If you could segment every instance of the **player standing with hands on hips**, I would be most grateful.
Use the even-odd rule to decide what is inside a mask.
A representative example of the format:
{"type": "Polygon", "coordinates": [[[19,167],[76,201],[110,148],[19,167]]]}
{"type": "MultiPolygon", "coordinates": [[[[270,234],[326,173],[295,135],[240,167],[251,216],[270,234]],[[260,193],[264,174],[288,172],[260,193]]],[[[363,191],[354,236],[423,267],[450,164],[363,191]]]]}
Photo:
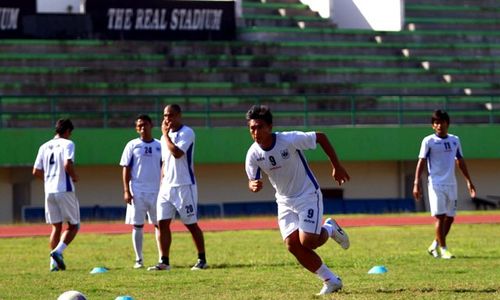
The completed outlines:
{"type": "Polygon", "coordinates": [[[120,164],[123,167],[122,172],[122,179],[124,191],[124,200],[127,206],[125,223],[133,225],[132,234],[132,241],[134,250],[136,257],[134,268],[144,268],[143,249],[144,223],[146,216],[148,216],[149,223],[154,224],[156,241],[159,253],[161,253],[156,210],[158,193],[160,184],[161,172],[161,148],[160,141],[152,137],[152,130],[153,124],[151,119],[148,115],[143,114],[136,116],[135,125],[136,131],[140,137],[127,142],[121,157],[120,164]]]}
{"type": "Polygon", "coordinates": [[[435,110],[431,119],[432,127],[435,133],[425,137],[422,141],[419,155],[419,159],[416,167],[413,191],[414,198],[419,202],[422,196],[420,177],[427,163],[429,200],[431,215],[436,218],[435,229],[435,239],[428,249],[428,253],[437,258],[450,259],[455,257],[447,248],[446,238],[450,230],[456,214],[457,204],[457,184],[455,174],[455,163],[459,167],[467,183],[467,187],[471,197],[476,197],[476,192],[475,187],[472,182],[463,156],[460,141],[458,137],[448,133],[450,122],[449,114],[441,110],[435,110]]]}
{"type": "Polygon", "coordinates": [[[321,225],[323,214],[323,198],[318,182],[311,171],[302,151],[308,149],[315,149],[319,143],[331,162],[333,170],[332,176],[340,186],[351,178],[340,163],[334,149],[325,134],[318,132],[304,132],[296,131],[272,133],[272,113],[266,106],[257,105],[250,108],[246,115],[250,134],[254,142],[248,150],[245,163],[249,189],[253,192],[259,192],[263,187],[261,172],[265,172],[276,192],[276,200],[278,207],[278,219],[280,231],[288,251],[292,253],[303,267],[315,274],[323,281],[323,287],[317,295],[324,295],[340,290],[343,285],[341,279],[328,268],[314,250],[326,243],[329,237],[333,239],[346,250],[350,245],[348,236],[333,219],[328,219],[321,225]]]}
{"type": "Polygon", "coordinates": [[[63,252],[76,236],[80,225],[80,214],[79,203],[75,193],[75,188],[74,183],[79,180],[74,168],[75,150],[75,145],[70,139],[74,127],[70,119],[59,119],[56,123],[55,136],[53,139],[43,144],[39,149],[33,168],[33,175],[38,178],[44,180],[45,202],[45,212],[46,222],[52,225],[49,245],[51,250],[50,255],[50,271],[57,271],[66,269],[63,257],[63,252]],[[63,233],[62,229],[62,222],[68,222],[68,227],[63,233]]]}
{"type": "Polygon", "coordinates": [[[172,238],[170,227],[171,222],[177,211],[182,221],[190,232],[198,252],[198,259],[195,265],[190,269],[195,270],[207,269],[207,264],[205,254],[204,235],[197,223],[197,206],[198,202],[197,189],[194,173],[194,153],[195,135],[193,130],[189,127],[182,124],[182,114],[180,106],[176,104],[165,106],[164,113],[164,119],[162,125],[162,135],[161,140],[163,165],[162,172],[162,179],[157,204],[157,212],[159,223],[159,227],[161,247],[161,258],[158,264],[147,269],[153,271],[170,270],[169,254],[172,238]]]}

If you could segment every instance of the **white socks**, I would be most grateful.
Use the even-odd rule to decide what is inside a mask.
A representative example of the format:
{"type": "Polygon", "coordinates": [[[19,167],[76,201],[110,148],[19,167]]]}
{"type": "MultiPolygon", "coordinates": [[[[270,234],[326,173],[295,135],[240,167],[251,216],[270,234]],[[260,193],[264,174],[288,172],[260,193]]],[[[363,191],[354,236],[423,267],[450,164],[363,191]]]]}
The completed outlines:
{"type": "Polygon", "coordinates": [[[143,238],[143,228],[141,227],[135,227],[134,225],[132,232],[132,240],[134,249],[136,256],[136,261],[142,260],[143,238]]]}
{"type": "Polygon", "coordinates": [[[337,276],[323,263],[319,269],[315,272],[319,278],[323,281],[328,281],[332,280],[334,281],[338,281],[338,276],[337,276]]]}
{"type": "Polygon", "coordinates": [[[63,252],[67,247],[67,246],[64,242],[60,241],[56,247],[56,248],[53,249],[53,252],[57,252],[61,254],[63,253],[63,252]]]}

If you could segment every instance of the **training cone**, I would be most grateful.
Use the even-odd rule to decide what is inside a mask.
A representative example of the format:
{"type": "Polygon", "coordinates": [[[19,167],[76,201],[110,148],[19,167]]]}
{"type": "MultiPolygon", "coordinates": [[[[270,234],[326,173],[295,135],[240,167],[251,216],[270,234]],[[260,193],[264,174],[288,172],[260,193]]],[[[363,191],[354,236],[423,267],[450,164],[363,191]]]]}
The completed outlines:
{"type": "Polygon", "coordinates": [[[114,299],[116,300],[133,300],[133,299],[132,297],[128,295],[123,295],[125,296],[119,296],[114,299]]]}
{"type": "Polygon", "coordinates": [[[108,269],[104,267],[94,267],[91,271],[91,272],[89,273],[94,274],[104,273],[108,271],[108,269]]]}
{"type": "Polygon", "coordinates": [[[386,267],[384,266],[375,266],[371,268],[368,272],[368,274],[379,274],[386,273],[387,271],[386,267]]]}

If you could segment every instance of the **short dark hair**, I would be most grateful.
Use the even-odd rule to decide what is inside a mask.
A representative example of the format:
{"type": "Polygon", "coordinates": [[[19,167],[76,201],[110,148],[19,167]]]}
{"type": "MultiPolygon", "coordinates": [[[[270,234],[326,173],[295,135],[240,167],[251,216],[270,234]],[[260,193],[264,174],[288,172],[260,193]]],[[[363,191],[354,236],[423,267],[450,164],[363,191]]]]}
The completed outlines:
{"type": "Polygon", "coordinates": [[[176,104],[168,104],[170,105],[166,105],[175,111],[177,113],[182,113],[182,111],[180,105],[176,104]]]}
{"type": "Polygon", "coordinates": [[[447,112],[443,110],[439,109],[437,110],[435,110],[432,115],[431,123],[433,123],[436,121],[444,121],[450,124],[450,118],[447,112]]]}
{"type": "Polygon", "coordinates": [[[55,126],[55,132],[58,134],[64,134],[68,129],[71,133],[73,131],[74,127],[70,119],[58,119],[55,126]]]}
{"type": "Polygon", "coordinates": [[[143,120],[141,121],[149,122],[152,126],[153,124],[152,119],[148,116],[150,115],[144,114],[141,114],[137,115],[137,116],[135,120],[135,125],[136,125],[138,120],[143,120]]]}
{"type": "Polygon", "coordinates": [[[268,124],[272,124],[273,122],[272,118],[273,120],[272,114],[270,110],[267,106],[263,105],[253,105],[248,111],[246,114],[246,120],[249,121],[253,119],[256,120],[262,120],[266,122],[268,124]]]}

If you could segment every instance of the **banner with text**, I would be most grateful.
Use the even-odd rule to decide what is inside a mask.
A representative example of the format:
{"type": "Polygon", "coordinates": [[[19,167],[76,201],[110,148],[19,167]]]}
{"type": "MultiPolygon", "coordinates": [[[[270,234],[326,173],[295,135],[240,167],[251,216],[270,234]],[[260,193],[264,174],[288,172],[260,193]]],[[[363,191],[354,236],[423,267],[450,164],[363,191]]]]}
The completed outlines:
{"type": "Polygon", "coordinates": [[[235,1],[194,1],[138,0],[86,0],[86,13],[91,16],[94,34],[96,38],[105,39],[128,39],[151,40],[230,40],[235,38],[236,25],[235,16],[235,1]]]}
{"type": "Polygon", "coordinates": [[[36,14],[36,0],[25,1],[13,0],[0,0],[0,38],[16,38],[21,36],[23,32],[23,21],[26,16],[31,16],[36,14]]]}

